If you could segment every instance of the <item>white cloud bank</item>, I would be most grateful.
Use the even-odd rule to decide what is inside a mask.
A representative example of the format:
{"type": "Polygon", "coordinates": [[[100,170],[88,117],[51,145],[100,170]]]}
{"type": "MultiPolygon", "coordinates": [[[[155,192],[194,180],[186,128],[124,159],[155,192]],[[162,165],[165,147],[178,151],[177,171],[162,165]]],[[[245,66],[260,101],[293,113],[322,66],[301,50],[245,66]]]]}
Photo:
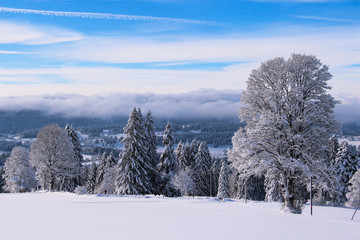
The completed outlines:
{"type": "Polygon", "coordinates": [[[54,95],[45,95],[14,97],[0,98],[0,109],[5,110],[39,110],[51,113],[61,113],[70,116],[83,116],[102,117],[127,116],[133,107],[141,107],[144,112],[150,110],[156,117],[195,119],[199,118],[212,119],[235,119],[240,102],[241,90],[219,90],[204,89],[181,94],[156,94],[150,93],[138,94],[120,93],[103,96],[98,95],[88,96],[70,94],[54,95]]]}
{"type": "MultiPolygon", "coordinates": [[[[200,90],[179,94],[129,93],[116,93],[103,96],[99,95],[87,96],[70,94],[54,95],[44,95],[0,98],[0,109],[5,110],[20,110],[27,109],[44,111],[50,113],[60,113],[69,116],[113,117],[114,116],[127,116],[133,107],[141,107],[144,113],[149,110],[154,113],[154,117],[170,119],[233,119],[237,119],[237,114],[240,103],[241,90],[226,90],[200,89],[200,90]]],[[[345,122],[359,121],[360,117],[360,101],[355,98],[345,97],[341,100],[345,103],[337,106],[335,111],[337,116],[340,121],[345,122]]]]}

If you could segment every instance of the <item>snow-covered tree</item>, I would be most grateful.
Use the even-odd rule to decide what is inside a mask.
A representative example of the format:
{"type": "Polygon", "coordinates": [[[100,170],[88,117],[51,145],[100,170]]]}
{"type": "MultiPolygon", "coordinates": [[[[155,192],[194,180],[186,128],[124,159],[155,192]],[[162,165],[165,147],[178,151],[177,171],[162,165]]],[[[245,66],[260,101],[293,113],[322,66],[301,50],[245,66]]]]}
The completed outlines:
{"type": "Polygon", "coordinates": [[[323,181],[323,173],[327,166],[325,162],[330,136],[339,130],[339,125],[336,121],[333,112],[336,102],[332,96],[326,92],[330,88],[326,82],[332,78],[327,66],[322,64],[316,57],[310,55],[292,54],[288,60],[281,58],[275,58],[261,64],[260,68],[253,70],[247,82],[247,89],[242,94],[242,105],[239,112],[239,118],[247,124],[244,128],[240,128],[238,132],[233,139],[233,149],[229,155],[230,160],[240,173],[246,178],[254,175],[259,176],[265,175],[266,190],[271,186],[280,186],[284,209],[294,213],[301,213],[302,206],[307,200],[307,189],[312,176],[316,184],[323,181]]]}
{"type": "Polygon", "coordinates": [[[75,130],[74,130],[72,125],[69,126],[68,123],[65,128],[67,135],[70,139],[73,146],[73,150],[74,156],[73,155],[74,160],[78,165],[79,173],[79,177],[78,179],[74,179],[75,183],[73,184],[77,185],[81,185],[81,178],[82,162],[84,161],[83,157],[81,153],[82,149],[82,147],[80,143],[79,138],[75,130]]]}
{"type": "Polygon", "coordinates": [[[13,193],[32,191],[30,190],[36,188],[35,172],[29,163],[29,151],[22,147],[15,147],[11,152],[10,157],[6,161],[4,165],[4,170],[5,172],[3,178],[5,179],[5,183],[4,190],[13,193]]]}
{"type": "Polygon", "coordinates": [[[338,149],[335,161],[335,170],[338,177],[339,183],[339,188],[337,194],[336,200],[336,204],[342,206],[346,203],[346,194],[348,191],[349,181],[355,173],[359,167],[359,160],[355,153],[355,147],[351,147],[346,141],[343,141],[338,149]]]}
{"type": "Polygon", "coordinates": [[[226,158],[221,159],[219,158],[213,158],[213,163],[210,170],[211,172],[211,181],[212,185],[211,187],[212,191],[211,196],[217,196],[218,188],[218,183],[221,167],[221,163],[222,161],[226,161],[226,158]]]}
{"type": "Polygon", "coordinates": [[[178,168],[177,162],[174,154],[173,145],[174,145],[173,134],[170,123],[169,121],[163,135],[163,141],[164,149],[160,157],[160,161],[157,167],[160,175],[160,189],[161,193],[165,196],[172,197],[180,195],[177,190],[172,183],[174,176],[177,172],[178,168]]]}
{"type": "Polygon", "coordinates": [[[72,125],[69,126],[68,123],[65,128],[67,132],[68,137],[70,137],[71,141],[71,142],[73,145],[73,150],[75,158],[77,162],[81,163],[84,161],[81,153],[82,149],[79,138],[75,130],[74,130],[72,125]]]}
{"type": "Polygon", "coordinates": [[[147,155],[149,158],[149,174],[152,182],[153,188],[153,193],[157,194],[159,191],[157,188],[158,185],[160,180],[158,175],[156,163],[157,163],[157,155],[156,151],[157,147],[157,141],[154,124],[153,118],[151,112],[149,111],[146,116],[145,121],[144,119],[145,135],[145,141],[147,149],[147,155]]]}
{"type": "Polygon", "coordinates": [[[117,168],[115,165],[107,170],[104,176],[103,180],[101,184],[97,190],[98,194],[112,194],[115,192],[115,188],[116,172],[117,168]]]}
{"type": "Polygon", "coordinates": [[[178,165],[179,169],[185,169],[187,166],[185,162],[184,150],[184,146],[182,142],[183,141],[180,141],[177,146],[175,152],[176,158],[178,165]]]}
{"type": "Polygon", "coordinates": [[[175,175],[172,181],[173,186],[177,189],[179,189],[182,196],[189,196],[193,194],[194,188],[195,186],[193,181],[191,177],[186,170],[182,169],[180,169],[175,175]]]}
{"type": "Polygon", "coordinates": [[[349,182],[349,186],[348,188],[349,190],[346,196],[348,200],[346,204],[347,206],[352,207],[360,208],[360,169],[357,170],[357,171],[352,177],[349,182]]]}
{"type": "Polygon", "coordinates": [[[201,143],[202,142],[196,139],[195,139],[191,141],[190,147],[188,161],[190,167],[193,168],[194,168],[194,167],[196,163],[196,155],[198,152],[198,151],[201,143]]]}
{"type": "Polygon", "coordinates": [[[117,175],[115,183],[115,194],[128,194],[132,195],[143,194],[149,194],[154,192],[154,187],[152,181],[150,172],[152,167],[150,158],[147,154],[147,150],[145,140],[145,133],[142,121],[135,107],[129,117],[128,122],[123,131],[126,135],[122,141],[125,145],[125,149],[120,153],[119,157],[120,159],[117,166],[117,175]]]}
{"type": "Polygon", "coordinates": [[[3,189],[5,185],[5,181],[3,177],[4,175],[4,167],[2,166],[0,166],[0,193],[1,193],[5,190],[3,189]]]}
{"type": "Polygon", "coordinates": [[[109,169],[115,166],[117,162],[116,161],[115,157],[114,157],[112,152],[108,155],[104,152],[102,156],[101,157],[99,165],[97,169],[95,193],[100,194],[105,192],[101,191],[105,189],[100,189],[100,186],[103,184],[104,178],[109,169]]]}
{"type": "Polygon", "coordinates": [[[190,144],[188,140],[187,140],[184,146],[184,165],[186,165],[186,167],[191,168],[192,166],[191,167],[191,162],[193,162],[192,155],[193,155],[192,153],[192,149],[190,144]]]}
{"type": "Polygon", "coordinates": [[[337,138],[336,135],[333,135],[330,140],[329,155],[329,161],[331,165],[335,165],[336,163],[336,158],[338,151],[339,147],[339,143],[337,138]]]}
{"type": "Polygon", "coordinates": [[[93,162],[90,167],[88,171],[86,185],[85,183],[85,187],[87,191],[87,193],[91,194],[95,193],[96,181],[97,166],[95,162],[93,162]]]}
{"type": "Polygon", "coordinates": [[[195,156],[195,165],[193,169],[192,176],[193,179],[195,184],[195,191],[196,195],[201,196],[210,196],[212,183],[211,182],[211,172],[210,174],[212,162],[211,164],[211,158],[208,147],[206,143],[207,142],[201,142],[199,146],[198,150],[195,156]]]}
{"type": "Polygon", "coordinates": [[[79,176],[79,167],[78,162],[74,161],[73,146],[64,129],[55,124],[49,125],[40,130],[37,136],[37,140],[31,145],[30,152],[30,164],[36,169],[36,178],[39,184],[43,189],[73,191],[76,187],[75,183],[79,176]]]}
{"type": "Polygon", "coordinates": [[[229,183],[229,179],[228,166],[225,161],[222,161],[221,166],[218,183],[218,190],[217,197],[221,200],[225,199],[230,197],[229,183]]]}

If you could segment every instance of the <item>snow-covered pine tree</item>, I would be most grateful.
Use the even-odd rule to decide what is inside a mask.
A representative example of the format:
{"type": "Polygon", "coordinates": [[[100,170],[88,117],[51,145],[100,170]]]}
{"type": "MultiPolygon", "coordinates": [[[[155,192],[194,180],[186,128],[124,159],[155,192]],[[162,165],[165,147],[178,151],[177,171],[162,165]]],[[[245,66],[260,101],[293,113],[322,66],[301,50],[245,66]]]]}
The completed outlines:
{"type": "Polygon", "coordinates": [[[149,111],[146,116],[144,123],[145,131],[145,141],[147,149],[147,155],[149,158],[149,174],[152,182],[153,188],[152,192],[155,194],[159,193],[158,187],[160,179],[159,178],[157,170],[157,164],[156,166],[157,160],[157,139],[155,131],[154,123],[152,115],[150,111],[149,111]]]}
{"type": "Polygon", "coordinates": [[[347,192],[346,196],[348,200],[346,204],[347,206],[351,207],[360,208],[360,169],[357,170],[357,171],[352,177],[349,182],[349,186],[348,187],[349,191],[347,192]]]}
{"type": "Polygon", "coordinates": [[[217,196],[218,188],[219,187],[218,184],[219,176],[221,168],[221,162],[226,160],[225,156],[223,159],[219,158],[213,158],[212,162],[213,162],[212,166],[211,167],[211,176],[212,188],[211,186],[212,191],[211,196],[217,196]]]}
{"type": "Polygon", "coordinates": [[[94,193],[98,193],[97,190],[100,186],[103,180],[105,174],[107,170],[106,168],[107,166],[106,162],[107,158],[107,153],[105,152],[104,151],[99,160],[99,163],[97,167],[96,176],[95,186],[94,193]]]}
{"type": "Polygon", "coordinates": [[[212,185],[211,180],[211,176],[210,172],[212,163],[211,162],[211,158],[208,147],[206,142],[202,141],[199,146],[198,150],[195,156],[195,163],[192,174],[192,177],[195,184],[195,194],[199,196],[209,196],[212,191],[211,186],[212,185]]]}
{"type": "Polygon", "coordinates": [[[103,183],[105,174],[109,171],[110,168],[114,167],[117,163],[115,157],[114,157],[112,152],[108,155],[104,152],[100,160],[100,162],[97,170],[96,181],[95,193],[99,194],[104,193],[100,187],[103,183]]]}
{"type": "Polygon", "coordinates": [[[97,166],[95,162],[92,162],[92,163],[88,171],[87,178],[87,180],[85,186],[86,189],[88,194],[94,194],[95,192],[97,170],[97,166]]]}
{"type": "Polygon", "coordinates": [[[346,194],[348,191],[349,181],[355,173],[359,167],[359,160],[356,156],[354,150],[355,147],[351,147],[346,141],[343,141],[338,149],[335,161],[335,170],[338,177],[339,183],[339,188],[336,200],[336,204],[343,207],[347,199],[346,198],[346,194]]]}
{"type": "Polygon", "coordinates": [[[40,130],[37,136],[37,140],[31,145],[30,152],[30,164],[36,169],[36,178],[39,184],[43,189],[56,190],[74,191],[75,187],[74,180],[79,178],[79,166],[77,162],[73,161],[73,146],[64,129],[55,124],[49,125],[40,130]]]}
{"type": "Polygon", "coordinates": [[[327,168],[326,162],[330,136],[339,131],[339,125],[336,121],[333,110],[337,101],[325,91],[331,88],[326,83],[332,76],[328,71],[328,67],[324,65],[315,57],[310,55],[292,54],[288,60],[281,58],[275,58],[261,64],[260,68],[252,71],[247,83],[247,89],[242,94],[242,105],[239,112],[239,118],[247,124],[244,128],[240,128],[238,132],[244,132],[244,134],[235,135],[233,139],[233,154],[229,154],[230,161],[237,167],[238,172],[246,178],[255,175],[259,176],[264,175],[266,179],[265,183],[280,187],[282,196],[284,209],[293,213],[301,213],[302,206],[307,200],[307,189],[311,176],[315,182],[324,182],[323,170],[327,168]]]}
{"type": "Polygon", "coordinates": [[[337,138],[335,134],[331,137],[330,141],[329,154],[329,159],[330,165],[335,165],[336,163],[336,158],[338,151],[339,147],[339,143],[337,138]]]}
{"type": "Polygon", "coordinates": [[[4,170],[5,172],[3,178],[5,179],[5,183],[4,190],[12,193],[25,192],[30,191],[36,188],[35,172],[29,163],[29,150],[19,146],[12,149],[10,157],[6,161],[4,165],[4,170]]]}
{"type": "Polygon", "coordinates": [[[188,162],[189,160],[189,166],[191,166],[191,168],[195,168],[194,167],[196,163],[196,159],[195,161],[196,155],[198,152],[198,151],[201,143],[202,142],[196,139],[193,139],[190,145],[190,150],[189,157],[188,162]]]}
{"type": "Polygon", "coordinates": [[[76,161],[80,163],[81,163],[84,161],[83,158],[82,153],[81,155],[82,147],[79,138],[77,134],[72,125],[69,126],[68,123],[65,128],[67,132],[68,137],[72,138],[71,139],[71,143],[73,144],[73,149],[76,161]]]}
{"type": "Polygon", "coordinates": [[[112,194],[115,192],[115,188],[116,172],[117,168],[116,165],[111,167],[106,171],[103,180],[99,188],[98,189],[98,193],[107,194],[112,194]]]}
{"type": "Polygon", "coordinates": [[[119,154],[119,161],[117,165],[117,171],[115,185],[115,194],[125,195],[126,194],[134,195],[141,194],[149,194],[154,192],[154,186],[152,185],[152,181],[149,168],[150,170],[152,168],[150,158],[147,154],[147,150],[146,143],[144,143],[145,130],[140,117],[135,107],[129,117],[128,122],[123,131],[126,135],[122,141],[125,145],[125,149],[119,154]]]}
{"type": "Polygon", "coordinates": [[[217,196],[220,200],[224,200],[225,198],[229,198],[230,196],[229,183],[229,179],[228,166],[224,160],[221,163],[221,168],[219,176],[218,185],[218,191],[217,196]]]}
{"type": "Polygon", "coordinates": [[[75,182],[72,184],[76,185],[74,186],[81,185],[81,178],[82,162],[84,162],[84,160],[82,154],[81,155],[82,148],[77,134],[73,127],[73,125],[69,125],[67,124],[65,128],[67,135],[70,139],[73,146],[74,160],[79,166],[78,168],[79,170],[79,177],[78,179],[74,179],[75,182]]]}
{"type": "Polygon", "coordinates": [[[163,195],[168,197],[172,197],[179,196],[179,191],[173,186],[172,182],[175,175],[178,169],[177,161],[174,154],[173,145],[174,145],[173,134],[170,122],[169,121],[163,135],[163,141],[164,149],[160,157],[160,161],[157,167],[160,175],[160,190],[163,195]]]}
{"type": "Polygon", "coordinates": [[[188,140],[187,140],[184,146],[184,162],[187,168],[191,168],[191,163],[192,151],[191,151],[192,149],[190,144],[188,140]]]}
{"type": "Polygon", "coordinates": [[[4,167],[2,166],[0,166],[0,193],[4,192],[5,181],[3,177],[4,175],[4,167]]]}
{"type": "Polygon", "coordinates": [[[176,158],[178,165],[179,169],[185,169],[187,166],[185,162],[184,150],[184,146],[182,142],[183,141],[180,141],[177,146],[175,152],[176,158]]]}

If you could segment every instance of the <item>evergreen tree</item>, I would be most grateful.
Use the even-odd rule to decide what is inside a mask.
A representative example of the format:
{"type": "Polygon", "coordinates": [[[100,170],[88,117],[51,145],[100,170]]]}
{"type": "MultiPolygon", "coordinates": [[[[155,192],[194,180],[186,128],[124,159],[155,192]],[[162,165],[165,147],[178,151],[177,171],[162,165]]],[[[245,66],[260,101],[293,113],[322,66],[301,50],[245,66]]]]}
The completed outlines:
{"type": "Polygon", "coordinates": [[[195,191],[196,195],[201,196],[210,196],[211,190],[211,177],[210,173],[211,165],[211,158],[208,147],[206,143],[207,142],[201,142],[199,146],[199,148],[195,156],[195,163],[194,168],[192,173],[192,177],[194,181],[195,185],[195,191]]]}
{"type": "Polygon", "coordinates": [[[186,167],[191,169],[192,155],[192,151],[191,151],[192,149],[190,144],[188,140],[186,140],[186,142],[184,146],[184,165],[186,165],[186,167]]]}
{"type": "Polygon", "coordinates": [[[36,188],[35,172],[29,163],[29,151],[22,147],[15,147],[11,152],[10,157],[5,161],[4,169],[5,173],[3,177],[5,180],[5,185],[4,190],[12,193],[25,192],[30,191],[36,188]]]}
{"type": "Polygon", "coordinates": [[[190,145],[189,159],[188,157],[189,166],[193,169],[195,167],[196,163],[196,155],[198,152],[198,151],[201,143],[202,142],[196,139],[193,139],[190,145]]]}
{"type": "Polygon", "coordinates": [[[154,188],[151,177],[151,170],[152,168],[150,158],[147,154],[147,150],[146,144],[144,141],[145,137],[145,133],[141,118],[135,108],[134,108],[129,117],[128,122],[123,131],[126,135],[122,141],[125,145],[125,149],[120,153],[119,157],[120,159],[117,166],[115,188],[115,194],[128,194],[133,195],[154,193],[154,188]]]}
{"type": "Polygon", "coordinates": [[[221,166],[218,183],[218,192],[217,197],[221,200],[223,200],[230,197],[229,182],[229,178],[228,167],[225,161],[222,161],[221,166]]]}
{"type": "Polygon", "coordinates": [[[112,152],[107,156],[105,152],[104,152],[100,160],[100,162],[97,171],[96,180],[96,184],[95,193],[99,194],[103,193],[100,188],[100,187],[103,183],[105,174],[109,171],[109,169],[116,165],[116,160],[114,157],[112,152]]]}
{"type": "Polygon", "coordinates": [[[94,193],[98,193],[97,190],[100,186],[103,180],[105,174],[107,170],[106,168],[107,166],[106,162],[107,156],[106,151],[105,153],[104,151],[99,160],[99,164],[97,168],[96,177],[94,193]]]}
{"type": "Polygon", "coordinates": [[[330,140],[329,158],[329,161],[331,165],[335,165],[336,163],[336,158],[338,151],[339,147],[339,143],[337,137],[334,135],[333,135],[330,140]]]}
{"type": "Polygon", "coordinates": [[[81,172],[82,168],[82,164],[84,161],[83,157],[81,153],[82,149],[78,136],[72,125],[70,126],[67,124],[65,128],[67,135],[71,140],[71,142],[73,146],[74,161],[78,164],[79,173],[79,177],[78,179],[74,179],[75,182],[72,184],[76,185],[74,186],[81,185],[82,180],[81,177],[82,177],[81,172]]]}
{"type": "Polygon", "coordinates": [[[159,181],[160,181],[157,170],[157,164],[156,166],[157,160],[157,140],[155,130],[154,123],[151,112],[149,111],[146,116],[144,123],[145,131],[145,139],[147,150],[147,155],[149,158],[149,173],[153,187],[153,193],[157,194],[159,191],[157,186],[159,185],[159,181]]]}
{"type": "Polygon", "coordinates": [[[179,194],[178,190],[173,186],[172,182],[175,175],[178,169],[178,167],[173,150],[174,141],[173,138],[173,132],[170,123],[169,121],[163,135],[163,141],[164,149],[160,157],[160,161],[157,167],[160,175],[160,189],[161,193],[165,196],[170,197],[178,196],[179,194]]]}
{"type": "Polygon", "coordinates": [[[222,160],[220,158],[214,158],[213,161],[213,163],[211,167],[211,176],[212,188],[211,186],[212,191],[211,196],[217,196],[218,190],[218,183],[221,167],[221,165],[222,161],[227,161],[226,160],[226,158],[225,158],[222,160]]]}
{"type": "Polygon", "coordinates": [[[75,157],[76,161],[80,163],[84,162],[84,160],[82,154],[81,155],[82,147],[80,141],[77,134],[75,130],[74,130],[72,125],[70,126],[67,124],[65,128],[67,132],[68,137],[72,138],[71,139],[71,143],[73,144],[73,150],[75,157]]]}
{"type": "Polygon", "coordinates": [[[182,142],[183,141],[180,141],[177,146],[175,151],[176,155],[176,159],[179,167],[179,169],[185,169],[187,166],[185,161],[184,150],[184,146],[182,142]]]}
{"type": "Polygon", "coordinates": [[[4,177],[4,167],[2,166],[0,166],[0,193],[4,192],[5,181],[3,175],[4,177]]]}
{"type": "Polygon", "coordinates": [[[338,150],[335,161],[335,170],[338,177],[339,183],[339,188],[336,200],[336,204],[340,206],[344,206],[346,199],[346,194],[348,191],[349,181],[352,177],[359,167],[359,161],[356,156],[354,152],[355,149],[352,149],[350,145],[345,141],[341,143],[341,144],[338,150]]]}
{"type": "Polygon", "coordinates": [[[85,186],[87,193],[92,194],[96,193],[95,192],[97,170],[97,166],[95,162],[93,162],[90,167],[87,176],[87,180],[85,186]]]}
{"type": "Polygon", "coordinates": [[[113,194],[115,191],[116,172],[117,168],[116,165],[107,170],[105,174],[102,182],[99,188],[98,189],[98,193],[109,194],[113,194]]]}

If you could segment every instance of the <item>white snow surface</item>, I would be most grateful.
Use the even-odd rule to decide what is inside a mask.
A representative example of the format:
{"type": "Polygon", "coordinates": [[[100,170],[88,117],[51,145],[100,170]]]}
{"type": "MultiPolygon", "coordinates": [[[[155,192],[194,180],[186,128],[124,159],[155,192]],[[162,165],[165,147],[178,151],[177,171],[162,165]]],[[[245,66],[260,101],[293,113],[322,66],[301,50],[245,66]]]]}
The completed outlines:
{"type": "Polygon", "coordinates": [[[222,203],[215,198],[167,198],[152,196],[112,196],[78,195],[67,193],[60,193],[39,192],[35,193],[9,194],[0,194],[0,239],[7,240],[77,240],[84,239],[88,240],[137,239],[157,240],[166,239],[176,240],[181,239],[188,240],[195,239],[199,240],[224,239],[278,239],[304,240],[309,239],[344,239],[348,240],[360,239],[360,211],[355,217],[354,221],[350,220],[355,209],[314,206],[314,215],[310,217],[308,205],[304,210],[302,215],[296,215],[280,211],[279,203],[255,202],[250,201],[246,204],[241,200],[228,200],[222,203]]]}

